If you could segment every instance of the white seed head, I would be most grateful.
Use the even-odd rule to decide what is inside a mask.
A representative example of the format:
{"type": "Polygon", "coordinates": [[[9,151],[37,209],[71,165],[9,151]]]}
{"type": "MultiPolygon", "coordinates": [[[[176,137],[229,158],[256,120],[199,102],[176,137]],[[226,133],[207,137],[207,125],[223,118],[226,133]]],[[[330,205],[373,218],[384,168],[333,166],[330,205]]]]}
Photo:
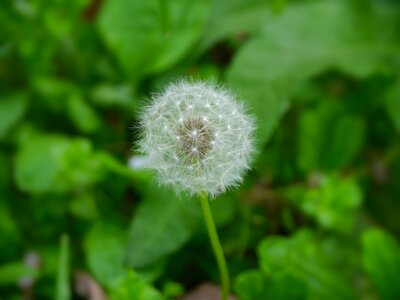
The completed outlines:
{"type": "Polygon", "coordinates": [[[142,135],[139,144],[139,150],[149,156],[149,168],[156,170],[159,183],[172,186],[178,193],[185,192],[192,194],[198,194],[204,192],[214,196],[241,182],[245,171],[250,168],[250,163],[254,149],[253,135],[254,129],[253,118],[246,114],[242,104],[237,102],[229,92],[211,83],[182,81],[170,85],[160,94],[154,96],[151,102],[144,110],[141,116],[140,126],[142,135]]]}

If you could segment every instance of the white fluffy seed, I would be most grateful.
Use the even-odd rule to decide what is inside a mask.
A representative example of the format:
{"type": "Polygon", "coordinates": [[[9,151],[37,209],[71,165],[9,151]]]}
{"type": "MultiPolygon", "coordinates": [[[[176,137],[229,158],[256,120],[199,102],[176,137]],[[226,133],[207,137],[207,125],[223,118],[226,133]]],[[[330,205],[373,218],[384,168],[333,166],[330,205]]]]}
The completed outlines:
{"type": "Polygon", "coordinates": [[[222,88],[210,83],[183,81],[169,85],[161,94],[154,96],[151,103],[143,110],[140,120],[142,136],[139,142],[139,150],[149,156],[149,168],[156,170],[158,179],[161,184],[171,185],[177,193],[185,192],[193,195],[205,192],[212,196],[216,195],[241,182],[245,171],[250,168],[250,164],[254,151],[254,144],[253,140],[254,124],[253,118],[246,114],[241,103],[237,102],[231,94],[222,88]],[[206,105],[203,100],[207,99],[206,105]]]}

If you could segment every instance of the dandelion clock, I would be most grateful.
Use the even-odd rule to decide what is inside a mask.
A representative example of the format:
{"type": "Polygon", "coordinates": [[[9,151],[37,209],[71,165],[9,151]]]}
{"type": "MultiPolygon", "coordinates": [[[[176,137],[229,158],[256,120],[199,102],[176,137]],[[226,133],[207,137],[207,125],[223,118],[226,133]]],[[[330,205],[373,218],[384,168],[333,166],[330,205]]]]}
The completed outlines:
{"type": "Polygon", "coordinates": [[[154,96],[151,103],[145,109],[141,117],[142,136],[139,146],[141,151],[149,156],[149,167],[155,170],[160,183],[171,186],[176,192],[187,192],[193,195],[204,193],[214,196],[241,182],[245,171],[249,168],[253,150],[253,133],[254,127],[252,118],[246,115],[242,104],[237,102],[228,91],[209,83],[202,83],[180,82],[169,86],[160,94],[154,96]]]}
{"type": "Polygon", "coordinates": [[[212,218],[207,197],[213,197],[237,185],[242,181],[245,171],[249,169],[254,150],[253,134],[254,124],[252,117],[247,115],[242,104],[235,99],[228,91],[212,83],[181,81],[170,85],[162,92],[154,96],[149,104],[144,108],[140,120],[141,137],[139,143],[139,150],[148,156],[148,167],[154,170],[160,184],[170,186],[178,193],[187,193],[193,196],[198,195],[201,201],[203,211],[212,246],[216,256],[222,279],[222,299],[227,299],[229,287],[229,279],[225,261],[212,218]]]}

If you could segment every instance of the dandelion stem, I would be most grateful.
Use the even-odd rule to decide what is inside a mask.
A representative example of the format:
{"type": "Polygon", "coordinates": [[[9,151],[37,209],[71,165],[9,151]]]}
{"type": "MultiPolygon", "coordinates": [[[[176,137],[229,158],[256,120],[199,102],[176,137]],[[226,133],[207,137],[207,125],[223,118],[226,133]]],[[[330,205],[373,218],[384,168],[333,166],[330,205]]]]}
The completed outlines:
{"type": "Polygon", "coordinates": [[[222,293],[221,300],[227,300],[229,292],[230,284],[229,275],[227,266],[223,251],[218,236],[213,218],[210,207],[209,202],[205,193],[201,193],[200,200],[205,221],[209,237],[215,257],[216,258],[220,274],[222,285],[222,293]]]}

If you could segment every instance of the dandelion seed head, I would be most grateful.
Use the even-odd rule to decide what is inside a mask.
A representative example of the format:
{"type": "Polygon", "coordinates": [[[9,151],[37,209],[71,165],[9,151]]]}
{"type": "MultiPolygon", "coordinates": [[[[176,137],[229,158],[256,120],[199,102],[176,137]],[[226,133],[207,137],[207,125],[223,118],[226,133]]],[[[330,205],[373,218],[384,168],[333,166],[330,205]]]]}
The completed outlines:
{"type": "Polygon", "coordinates": [[[246,170],[250,168],[251,159],[254,153],[254,144],[253,139],[254,125],[253,118],[247,115],[243,107],[227,90],[210,83],[182,81],[170,85],[161,93],[154,96],[150,104],[143,110],[140,123],[142,134],[139,144],[139,150],[149,156],[149,167],[157,172],[158,181],[163,184],[172,186],[177,193],[185,192],[193,195],[205,192],[212,197],[240,183],[246,170]]]}

